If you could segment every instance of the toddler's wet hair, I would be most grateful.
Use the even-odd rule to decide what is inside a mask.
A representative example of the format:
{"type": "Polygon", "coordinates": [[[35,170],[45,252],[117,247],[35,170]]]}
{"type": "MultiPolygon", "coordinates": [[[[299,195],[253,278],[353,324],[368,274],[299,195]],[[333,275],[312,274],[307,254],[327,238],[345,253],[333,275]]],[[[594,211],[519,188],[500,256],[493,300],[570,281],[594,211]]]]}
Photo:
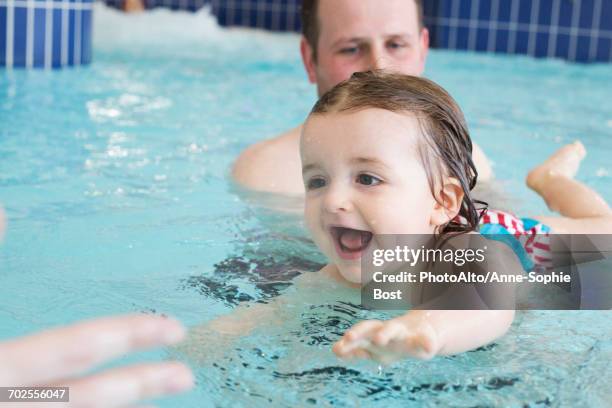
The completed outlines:
{"type": "Polygon", "coordinates": [[[312,109],[311,115],[375,108],[382,109],[397,113],[410,113],[416,117],[421,128],[424,143],[420,143],[419,150],[433,196],[439,199],[434,187],[440,186],[441,179],[445,174],[458,180],[464,192],[464,196],[458,216],[438,231],[443,236],[450,234],[467,232],[477,230],[480,218],[486,209],[486,203],[474,199],[470,193],[477,183],[477,171],[472,159],[472,143],[463,113],[455,101],[442,87],[431,81],[423,78],[381,71],[370,71],[355,74],[349,79],[339,84],[322,96],[312,109]]]}

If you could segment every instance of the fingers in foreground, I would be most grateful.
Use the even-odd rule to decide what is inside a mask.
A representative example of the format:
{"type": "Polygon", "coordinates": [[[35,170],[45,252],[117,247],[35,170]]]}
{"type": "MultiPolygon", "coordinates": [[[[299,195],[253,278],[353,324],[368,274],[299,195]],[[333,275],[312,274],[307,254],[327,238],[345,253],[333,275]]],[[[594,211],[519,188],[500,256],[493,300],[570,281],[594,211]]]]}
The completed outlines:
{"type": "Polygon", "coordinates": [[[434,357],[435,353],[433,346],[430,340],[426,336],[422,335],[416,335],[412,336],[409,336],[402,341],[405,348],[406,353],[412,357],[424,360],[428,360],[434,357]]]}
{"type": "Polygon", "coordinates": [[[365,346],[370,343],[369,339],[372,332],[383,325],[382,322],[375,320],[367,320],[357,324],[347,331],[339,341],[334,345],[332,349],[339,357],[348,358],[352,356],[352,352],[357,349],[365,349],[365,346]]]}
{"type": "Polygon", "coordinates": [[[160,346],[175,344],[184,338],[185,330],[181,323],[174,319],[156,315],[132,314],[123,316],[98,319],[46,331],[6,342],[0,343],[0,385],[15,386],[24,386],[49,383],[59,379],[73,377],[88,370],[101,363],[134,351],[160,346]]]}
{"type": "Polygon", "coordinates": [[[390,321],[379,329],[374,336],[372,341],[374,345],[382,347],[387,346],[391,340],[400,340],[404,338],[407,331],[405,326],[402,323],[390,321]]]}
{"type": "Polygon", "coordinates": [[[368,334],[372,331],[382,327],[384,323],[380,321],[376,320],[367,320],[359,323],[354,326],[350,329],[344,334],[343,339],[349,342],[364,338],[369,338],[368,334]]]}
{"type": "Polygon", "coordinates": [[[153,363],[117,368],[84,378],[70,381],[57,385],[69,387],[70,393],[70,408],[89,407],[93,408],[122,407],[136,404],[140,401],[180,393],[191,389],[194,384],[194,378],[190,369],[182,363],[174,362],[165,362],[163,363],[153,363]]]}
{"type": "Polygon", "coordinates": [[[359,347],[354,347],[350,344],[344,342],[340,341],[335,343],[332,350],[339,358],[346,359],[358,358],[365,359],[372,359],[371,353],[367,350],[363,348],[359,347]]]}

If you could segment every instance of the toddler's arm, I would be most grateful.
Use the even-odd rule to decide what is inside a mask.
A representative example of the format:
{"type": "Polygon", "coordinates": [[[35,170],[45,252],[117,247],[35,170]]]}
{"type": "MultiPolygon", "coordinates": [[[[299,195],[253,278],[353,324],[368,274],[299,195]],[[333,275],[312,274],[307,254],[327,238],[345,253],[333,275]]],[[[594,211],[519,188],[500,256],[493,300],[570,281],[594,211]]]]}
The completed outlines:
{"type": "MultiPolygon", "coordinates": [[[[442,295],[422,305],[420,309],[414,309],[399,317],[386,321],[368,320],[354,326],[335,344],[333,350],[339,356],[345,358],[353,357],[374,359],[386,363],[407,357],[429,359],[437,355],[451,355],[471,350],[489,343],[502,336],[509,328],[514,318],[515,296],[515,285],[510,283],[486,283],[470,285],[458,285],[449,289],[442,295]],[[444,310],[458,306],[458,310],[444,310]],[[472,310],[461,310],[461,306],[472,310]]],[[[488,241],[487,245],[492,254],[480,268],[489,271],[497,271],[505,274],[522,273],[522,268],[513,252],[506,244],[496,241],[488,241]]]]}
{"type": "Polygon", "coordinates": [[[471,350],[491,342],[505,333],[513,322],[514,310],[414,310],[394,319],[383,321],[368,320],[355,325],[335,344],[333,350],[339,356],[345,358],[353,357],[374,359],[386,363],[407,357],[429,359],[437,355],[451,355],[471,350]]]}
{"type": "MultiPolygon", "coordinates": [[[[214,360],[220,353],[224,354],[227,349],[231,347],[232,342],[236,341],[243,336],[247,336],[259,328],[283,324],[287,305],[291,300],[288,294],[283,294],[272,299],[267,303],[244,303],[239,305],[228,314],[220,316],[190,329],[187,339],[178,347],[178,351],[188,356],[193,361],[205,362],[214,360]]],[[[313,281],[317,281],[316,273],[308,272],[296,277],[293,284],[294,290],[293,294],[308,287],[313,281]]]]}

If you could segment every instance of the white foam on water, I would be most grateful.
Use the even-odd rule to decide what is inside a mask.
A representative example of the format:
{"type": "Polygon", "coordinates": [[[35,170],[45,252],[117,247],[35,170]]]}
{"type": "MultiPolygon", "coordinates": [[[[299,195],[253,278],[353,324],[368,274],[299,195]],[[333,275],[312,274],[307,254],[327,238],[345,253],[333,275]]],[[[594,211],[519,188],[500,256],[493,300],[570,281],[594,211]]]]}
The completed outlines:
{"type": "Polygon", "coordinates": [[[219,25],[209,6],[205,6],[196,12],[180,11],[158,8],[138,13],[125,13],[98,2],[94,6],[93,43],[95,48],[104,50],[131,49],[138,47],[162,49],[175,46],[176,50],[198,47],[215,48],[221,47],[227,50],[238,50],[246,48],[265,54],[267,60],[298,56],[299,35],[295,33],[274,33],[256,29],[244,28],[226,28],[219,25]]]}
{"type": "Polygon", "coordinates": [[[219,37],[222,31],[210,11],[210,7],[204,7],[195,13],[158,8],[139,13],[125,13],[96,2],[94,9],[94,44],[98,46],[119,45],[165,44],[170,41],[185,40],[199,40],[219,37]]]}

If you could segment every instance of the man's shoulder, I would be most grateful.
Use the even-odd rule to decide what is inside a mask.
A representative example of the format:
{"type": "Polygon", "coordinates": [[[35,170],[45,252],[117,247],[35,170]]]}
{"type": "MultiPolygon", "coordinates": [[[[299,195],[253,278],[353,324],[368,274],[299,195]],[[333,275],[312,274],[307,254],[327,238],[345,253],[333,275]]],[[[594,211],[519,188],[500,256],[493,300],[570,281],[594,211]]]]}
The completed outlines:
{"type": "Polygon", "coordinates": [[[239,156],[233,166],[232,175],[235,181],[245,187],[256,190],[275,192],[285,192],[290,185],[300,182],[297,187],[290,188],[288,192],[301,188],[301,166],[299,154],[299,141],[301,129],[301,125],[277,136],[257,143],[244,150],[239,156]],[[287,182],[281,178],[283,174],[288,174],[293,180],[299,171],[299,179],[287,182]]]}
{"type": "Polygon", "coordinates": [[[280,153],[286,153],[285,149],[296,147],[299,149],[299,141],[301,126],[298,126],[272,138],[261,141],[250,146],[241,153],[236,162],[236,164],[251,160],[261,160],[280,153]]]}

